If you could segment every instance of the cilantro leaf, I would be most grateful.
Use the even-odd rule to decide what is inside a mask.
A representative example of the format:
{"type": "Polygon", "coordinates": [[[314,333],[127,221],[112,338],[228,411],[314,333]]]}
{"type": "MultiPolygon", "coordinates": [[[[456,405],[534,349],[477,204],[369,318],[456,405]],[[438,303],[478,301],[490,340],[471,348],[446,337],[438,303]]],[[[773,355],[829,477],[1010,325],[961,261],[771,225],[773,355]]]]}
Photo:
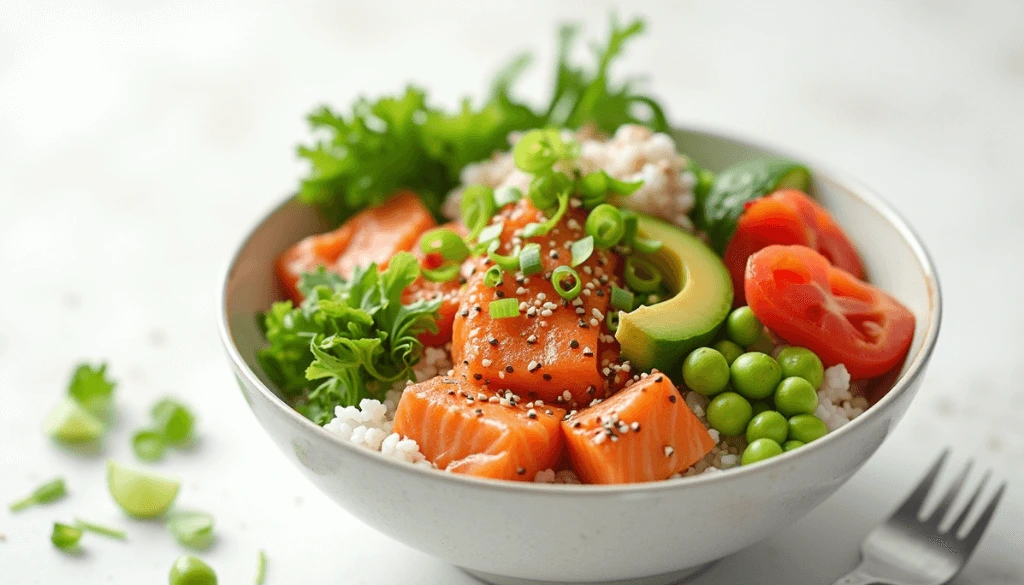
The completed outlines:
{"type": "Polygon", "coordinates": [[[113,392],[116,386],[115,382],[106,376],[107,364],[101,364],[96,367],[86,364],[80,364],[75,370],[69,384],[68,394],[92,414],[103,421],[108,420],[112,412],[113,404],[113,392]]]}
{"type": "Polygon", "coordinates": [[[315,273],[304,281],[310,286],[309,295],[300,307],[293,307],[291,302],[276,303],[265,316],[265,327],[270,346],[259,352],[258,357],[267,375],[286,394],[300,399],[300,411],[320,425],[329,421],[335,406],[356,405],[361,399],[369,397],[381,399],[388,388],[395,382],[412,378],[412,368],[422,355],[423,347],[417,336],[426,331],[435,332],[439,300],[419,301],[404,306],[401,301],[402,291],[419,276],[418,261],[411,254],[403,252],[392,257],[386,270],[380,272],[375,264],[355,270],[350,279],[330,278],[315,273]]]}

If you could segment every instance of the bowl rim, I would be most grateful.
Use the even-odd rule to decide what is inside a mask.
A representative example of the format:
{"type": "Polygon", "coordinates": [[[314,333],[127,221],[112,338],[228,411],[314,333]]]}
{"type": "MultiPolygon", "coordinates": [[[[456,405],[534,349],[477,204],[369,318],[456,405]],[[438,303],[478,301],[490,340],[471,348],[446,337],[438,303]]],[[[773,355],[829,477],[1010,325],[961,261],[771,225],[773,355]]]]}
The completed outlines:
{"type": "Polygon", "coordinates": [[[369,463],[392,466],[397,471],[423,475],[424,480],[447,482],[498,492],[532,493],[542,495],[598,496],[683,490],[769,472],[781,464],[796,462],[841,441],[896,402],[922,374],[934,350],[942,320],[942,295],[938,276],[931,258],[919,237],[902,216],[859,180],[807,156],[794,154],[761,141],[739,136],[730,131],[693,124],[674,125],[671,132],[674,139],[680,133],[697,134],[803,162],[811,169],[812,175],[832,182],[880,215],[892,226],[908,245],[922,270],[931,303],[926,330],[921,348],[887,394],[855,419],[823,437],[800,448],[752,465],[733,468],[726,473],[706,473],[688,477],[641,483],[600,485],[588,484],[557,484],[491,479],[443,472],[394,460],[344,440],[301,415],[263,383],[242,357],[231,334],[227,311],[228,286],[242,251],[270,218],[295,199],[293,194],[261,216],[232,254],[223,273],[218,300],[218,328],[221,340],[236,370],[244,375],[249,384],[257,389],[262,397],[309,432],[316,433],[369,463]]]}

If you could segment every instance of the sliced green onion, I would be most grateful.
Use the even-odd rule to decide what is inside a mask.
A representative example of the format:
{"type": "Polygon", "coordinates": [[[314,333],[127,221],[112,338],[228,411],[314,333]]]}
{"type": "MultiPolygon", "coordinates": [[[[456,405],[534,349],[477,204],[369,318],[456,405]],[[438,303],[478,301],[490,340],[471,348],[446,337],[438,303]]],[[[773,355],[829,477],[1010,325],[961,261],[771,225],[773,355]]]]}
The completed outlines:
{"type": "Polygon", "coordinates": [[[586,219],[585,230],[588,235],[593,236],[595,245],[600,248],[610,248],[619,243],[626,231],[626,227],[623,215],[617,208],[609,204],[601,204],[594,208],[586,219]]]}
{"type": "Polygon", "coordinates": [[[649,262],[640,258],[633,256],[627,258],[625,266],[625,281],[628,287],[637,292],[644,293],[654,292],[660,287],[662,280],[662,276],[659,270],[649,262]]]}
{"type": "Polygon", "coordinates": [[[259,549],[257,557],[257,567],[254,582],[255,585],[263,585],[265,579],[267,559],[264,551],[259,549]]]}
{"type": "Polygon", "coordinates": [[[571,267],[575,267],[585,262],[593,254],[594,248],[594,238],[589,235],[573,243],[570,248],[572,257],[571,262],[571,267]]]}
{"type": "Polygon", "coordinates": [[[573,268],[563,265],[552,270],[551,282],[555,290],[563,299],[572,300],[579,296],[582,289],[582,283],[578,273],[573,268]],[[571,285],[567,284],[566,281],[571,279],[571,285]]]}
{"type": "Polygon", "coordinates": [[[581,180],[579,186],[580,193],[585,200],[599,199],[603,201],[608,191],[608,175],[602,170],[586,174],[581,180]]]}
{"type": "Polygon", "coordinates": [[[509,255],[501,255],[496,252],[497,246],[493,246],[493,250],[489,249],[487,257],[502,269],[511,272],[518,270],[520,265],[519,255],[520,253],[520,247],[517,245],[509,255]]]}
{"type": "Polygon", "coordinates": [[[490,267],[484,275],[484,285],[493,288],[497,286],[502,282],[503,276],[503,271],[499,266],[495,265],[490,267]]]}
{"type": "Polygon", "coordinates": [[[612,286],[610,303],[613,308],[626,311],[629,311],[633,310],[634,304],[634,294],[628,290],[620,288],[616,286],[612,286]]]}
{"type": "Polygon", "coordinates": [[[55,522],[51,536],[51,542],[59,549],[63,551],[71,551],[76,550],[83,533],[82,529],[69,525],[55,522]]]}
{"type": "Polygon", "coordinates": [[[622,238],[622,242],[628,245],[637,251],[646,254],[652,254],[659,250],[662,244],[660,241],[642,238],[638,234],[638,216],[633,212],[629,210],[622,210],[623,218],[625,225],[625,231],[622,238]]]}
{"type": "Polygon", "coordinates": [[[612,332],[616,332],[620,321],[620,311],[609,311],[606,316],[606,324],[608,329],[612,332]]]}
{"type": "Polygon", "coordinates": [[[446,261],[461,262],[469,256],[470,252],[463,238],[450,229],[442,228],[436,228],[423,235],[420,241],[421,250],[425,255],[436,253],[441,255],[446,261]]]}
{"type": "Polygon", "coordinates": [[[126,533],[125,531],[112,528],[89,522],[76,518],[75,522],[75,526],[81,530],[95,533],[112,538],[120,540],[126,540],[126,533]]]}
{"type": "Polygon", "coordinates": [[[542,224],[534,223],[529,223],[524,227],[522,236],[525,238],[530,238],[547,234],[552,229],[555,227],[565,214],[568,208],[569,192],[563,192],[558,197],[558,207],[554,215],[542,224]]]}
{"type": "Polygon", "coordinates": [[[470,185],[463,190],[461,202],[461,212],[464,223],[469,229],[468,239],[473,240],[479,235],[480,231],[484,229],[496,211],[496,207],[493,190],[489,187],[482,185],[470,185]]]}
{"type": "Polygon", "coordinates": [[[499,238],[503,231],[504,227],[504,223],[500,221],[489,225],[482,229],[477,236],[477,241],[481,244],[486,244],[499,238]]]}
{"type": "Polygon", "coordinates": [[[494,193],[494,198],[496,206],[500,209],[509,204],[514,203],[523,198],[523,193],[519,188],[512,186],[507,186],[497,189],[494,193]]]}
{"type": "Polygon", "coordinates": [[[447,263],[436,269],[422,269],[421,272],[424,278],[433,282],[447,282],[456,279],[460,274],[460,265],[456,263],[447,263]]]}
{"type": "Polygon", "coordinates": [[[551,143],[552,136],[560,141],[557,130],[537,129],[525,133],[520,139],[513,150],[514,162],[519,169],[529,173],[536,173],[550,168],[559,159],[551,143]]]}
{"type": "Polygon", "coordinates": [[[540,245],[535,243],[530,243],[523,247],[519,255],[519,268],[524,276],[528,276],[539,273],[543,270],[540,254],[540,245]]]}
{"type": "Polygon", "coordinates": [[[643,185],[644,181],[642,180],[633,182],[621,181],[608,176],[608,187],[610,191],[619,195],[627,196],[633,193],[643,185]]]}
{"type": "Polygon", "coordinates": [[[202,512],[186,511],[176,511],[170,515],[167,524],[168,529],[181,545],[195,549],[207,549],[214,541],[214,521],[211,515],[202,512]]]}
{"type": "Polygon", "coordinates": [[[164,434],[153,430],[145,429],[136,432],[132,439],[132,447],[135,454],[138,458],[148,461],[158,461],[163,457],[167,444],[164,434]]]}
{"type": "Polygon", "coordinates": [[[492,319],[501,319],[519,316],[519,298],[505,298],[498,300],[492,301],[489,306],[489,312],[492,319]]]}
{"type": "Polygon", "coordinates": [[[547,210],[558,204],[559,196],[563,193],[569,193],[572,189],[572,180],[565,173],[550,171],[545,173],[536,175],[531,182],[529,189],[529,198],[532,205],[539,210],[547,210]]]}
{"type": "Polygon", "coordinates": [[[63,498],[66,494],[66,486],[63,478],[58,478],[42,484],[38,487],[29,495],[9,505],[10,512],[18,512],[35,505],[49,503],[63,498]]]}

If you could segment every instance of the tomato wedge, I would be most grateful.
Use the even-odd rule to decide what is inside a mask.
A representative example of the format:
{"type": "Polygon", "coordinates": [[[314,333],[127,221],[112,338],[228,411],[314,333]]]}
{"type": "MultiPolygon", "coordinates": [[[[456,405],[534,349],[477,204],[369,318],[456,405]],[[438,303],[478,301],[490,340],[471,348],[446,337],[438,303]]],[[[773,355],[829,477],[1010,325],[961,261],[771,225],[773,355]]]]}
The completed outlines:
{"type": "Polygon", "coordinates": [[[802,191],[794,189],[783,189],[747,204],[737,224],[737,228],[723,255],[723,259],[733,279],[736,306],[744,305],[744,274],[748,259],[752,254],[769,245],[802,245],[814,249],[826,257],[833,266],[843,269],[859,279],[864,279],[864,270],[855,248],[843,230],[827,211],[802,191]]]}
{"type": "Polygon", "coordinates": [[[826,257],[807,247],[771,245],[750,256],[746,269],[745,288],[747,302],[759,320],[788,343],[809,348],[817,354],[827,366],[843,363],[854,379],[871,378],[885,373],[900,364],[909,350],[915,327],[915,316],[897,300],[885,292],[830,264],[826,257]]]}

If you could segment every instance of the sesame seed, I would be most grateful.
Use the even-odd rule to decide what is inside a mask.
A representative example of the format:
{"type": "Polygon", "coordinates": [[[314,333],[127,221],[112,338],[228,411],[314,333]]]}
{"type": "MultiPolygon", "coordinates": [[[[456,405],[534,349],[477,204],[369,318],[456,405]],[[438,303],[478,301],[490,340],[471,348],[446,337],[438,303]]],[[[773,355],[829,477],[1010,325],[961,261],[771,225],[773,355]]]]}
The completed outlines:
{"type": "Polygon", "coordinates": [[[499,345],[499,341],[497,338],[493,338],[493,336],[489,341],[490,345],[494,346],[498,346],[499,345]]]}
{"type": "Polygon", "coordinates": [[[656,383],[660,383],[664,380],[663,376],[659,375],[655,380],[656,383]]]}
{"type": "Polygon", "coordinates": [[[583,355],[587,357],[591,357],[595,355],[592,349],[588,346],[583,348],[583,355]]]}
{"type": "Polygon", "coordinates": [[[576,421],[572,424],[573,428],[578,428],[583,425],[582,424],[580,421],[576,421]]]}
{"type": "Polygon", "coordinates": [[[526,293],[527,292],[525,288],[521,286],[517,288],[516,293],[518,295],[522,295],[526,293]]]}
{"type": "Polygon", "coordinates": [[[519,467],[516,472],[520,475],[524,475],[526,471],[523,467],[519,467]]]}
{"type": "Polygon", "coordinates": [[[501,370],[499,370],[498,374],[500,379],[504,379],[505,377],[505,372],[501,370]]]}
{"type": "Polygon", "coordinates": [[[575,309],[575,313],[582,316],[583,315],[586,313],[585,309],[582,307],[578,307],[575,309]]]}
{"type": "Polygon", "coordinates": [[[541,367],[540,363],[536,361],[531,361],[528,365],[527,370],[532,373],[541,367]]]}
{"type": "Polygon", "coordinates": [[[593,269],[589,266],[584,266],[583,269],[584,273],[590,275],[593,273],[593,269]]]}
{"type": "Polygon", "coordinates": [[[482,380],[482,376],[483,377],[481,373],[474,373],[473,375],[474,379],[478,380],[482,380]]]}
{"type": "Polygon", "coordinates": [[[554,414],[551,410],[547,409],[545,411],[546,415],[551,416],[554,414]]]}
{"type": "Polygon", "coordinates": [[[468,309],[465,309],[461,311],[460,315],[464,318],[468,317],[469,313],[468,309]]]}
{"type": "Polygon", "coordinates": [[[598,319],[594,318],[593,317],[590,321],[590,325],[593,327],[597,327],[600,325],[600,321],[598,319]]]}
{"type": "Polygon", "coordinates": [[[541,317],[549,317],[553,315],[553,311],[549,309],[545,309],[540,312],[541,317]]]}
{"type": "Polygon", "coordinates": [[[546,381],[550,381],[552,379],[552,375],[547,373],[544,373],[543,375],[543,379],[546,381]]]}
{"type": "Polygon", "coordinates": [[[531,334],[526,340],[528,344],[533,344],[537,343],[538,339],[536,335],[535,334],[531,334]]]}
{"type": "Polygon", "coordinates": [[[557,251],[553,249],[549,252],[549,257],[556,260],[559,259],[559,255],[557,251]]]}
{"type": "Polygon", "coordinates": [[[641,426],[639,422],[635,421],[631,423],[630,427],[634,432],[638,432],[640,430],[641,426]]]}
{"type": "Polygon", "coordinates": [[[536,307],[535,307],[530,306],[526,313],[528,317],[534,317],[537,315],[537,311],[536,307]]]}
{"type": "Polygon", "coordinates": [[[570,391],[568,390],[564,390],[561,396],[562,396],[563,400],[569,402],[572,398],[572,396],[570,391]]]}
{"type": "Polygon", "coordinates": [[[491,361],[493,360],[487,359],[486,358],[481,360],[481,365],[486,368],[491,366],[493,362],[491,361]]]}
{"type": "Polygon", "coordinates": [[[664,452],[666,457],[670,457],[672,456],[674,452],[674,448],[670,446],[665,446],[664,448],[664,452]]]}
{"type": "Polygon", "coordinates": [[[530,408],[527,412],[527,416],[532,419],[536,419],[537,417],[536,410],[532,408],[530,408]]]}
{"type": "Polygon", "coordinates": [[[669,395],[669,400],[671,403],[675,403],[677,402],[677,398],[675,394],[674,393],[669,395]]]}
{"type": "Polygon", "coordinates": [[[496,396],[492,396],[488,398],[488,402],[491,403],[497,403],[501,400],[496,396]]]}
{"type": "Polygon", "coordinates": [[[575,349],[579,347],[579,343],[576,339],[571,339],[569,344],[572,349],[575,349]]]}
{"type": "Polygon", "coordinates": [[[504,292],[500,290],[496,290],[495,292],[495,296],[500,299],[500,298],[504,298],[505,294],[504,292]]]}
{"type": "Polygon", "coordinates": [[[587,391],[588,395],[594,395],[596,392],[596,387],[592,385],[588,387],[587,391]]]}
{"type": "Polygon", "coordinates": [[[514,369],[512,365],[506,365],[504,369],[505,372],[509,373],[513,373],[514,371],[514,369]]]}

